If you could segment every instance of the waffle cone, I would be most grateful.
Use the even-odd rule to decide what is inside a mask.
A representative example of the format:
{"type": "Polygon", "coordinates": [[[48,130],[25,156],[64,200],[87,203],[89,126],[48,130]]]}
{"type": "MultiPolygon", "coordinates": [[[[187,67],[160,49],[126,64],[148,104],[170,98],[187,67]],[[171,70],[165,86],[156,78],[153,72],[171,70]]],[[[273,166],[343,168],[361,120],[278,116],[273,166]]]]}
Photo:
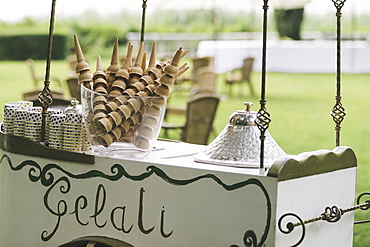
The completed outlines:
{"type": "Polygon", "coordinates": [[[81,71],[90,70],[90,68],[89,64],[85,61],[85,57],[84,56],[80,45],[78,39],[77,35],[74,35],[75,48],[76,52],[77,65],[76,66],[76,72],[80,73],[81,71]]]}

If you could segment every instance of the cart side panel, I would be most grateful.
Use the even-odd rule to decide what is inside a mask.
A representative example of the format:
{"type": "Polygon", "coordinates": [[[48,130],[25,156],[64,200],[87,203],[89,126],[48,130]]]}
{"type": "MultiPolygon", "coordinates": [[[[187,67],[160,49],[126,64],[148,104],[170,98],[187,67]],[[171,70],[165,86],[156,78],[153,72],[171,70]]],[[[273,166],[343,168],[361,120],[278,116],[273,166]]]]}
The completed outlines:
{"type": "Polygon", "coordinates": [[[0,241],[5,246],[58,246],[79,238],[89,236],[102,236],[120,240],[135,246],[244,246],[248,242],[270,246],[274,246],[276,218],[276,192],[277,178],[237,173],[238,169],[231,172],[222,172],[212,169],[211,165],[193,163],[192,158],[178,159],[177,166],[146,161],[116,159],[97,157],[95,164],[86,164],[21,155],[0,150],[2,159],[0,168],[1,194],[0,208],[1,214],[0,241]]]}

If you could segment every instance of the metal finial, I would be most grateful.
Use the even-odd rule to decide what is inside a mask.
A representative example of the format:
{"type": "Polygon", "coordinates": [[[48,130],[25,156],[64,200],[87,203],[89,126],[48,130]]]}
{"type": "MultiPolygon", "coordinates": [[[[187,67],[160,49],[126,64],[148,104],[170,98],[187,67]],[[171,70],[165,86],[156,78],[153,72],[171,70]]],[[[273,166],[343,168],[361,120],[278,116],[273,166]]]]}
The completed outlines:
{"type": "Polygon", "coordinates": [[[41,142],[45,141],[46,124],[47,112],[48,107],[50,106],[53,100],[53,96],[51,92],[49,87],[50,85],[50,68],[52,53],[53,34],[54,28],[54,24],[55,10],[56,0],[52,0],[51,14],[50,18],[49,33],[49,39],[47,55],[46,68],[45,78],[44,83],[44,87],[43,89],[38,96],[38,97],[43,109],[42,112],[42,121],[41,138],[41,142]]]}
{"type": "Polygon", "coordinates": [[[146,4],[148,0],[143,0],[142,9],[142,17],[141,30],[141,34],[140,43],[144,42],[145,26],[145,20],[146,10],[147,4],[146,4]]]}
{"type": "Polygon", "coordinates": [[[341,10],[346,0],[332,0],[336,9],[337,25],[337,72],[336,95],[335,100],[336,98],[336,102],[332,110],[332,111],[331,115],[336,125],[335,129],[336,133],[336,146],[340,146],[340,134],[341,126],[340,126],[346,115],[344,107],[342,106],[341,99],[342,99],[341,92],[341,19],[342,15],[341,10]]]}
{"type": "Polygon", "coordinates": [[[339,12],[340,10],[343,6],[346,0],[332,0],[332,1],[337,9],[338,10],[339,8],[339,12]]]}
{"type": "Polygon", "coordinates": [[[267,111],[265,105],[266,107],[265,91],[266,85],[266,53],[267,47],[266,49],[267,37],[267,12],[269,7],[268,4],[268,0],[263,0],[264,4],[263,7],[264,11],[263,26],[263,37],[262,60],[262,74],[261,93],[260,108],[257,114],[257,117],[255,121],[257,126],[261,132],[260,139],[261,139],[260,154],[260,169],[264,169],[264,142],[266,138],[265,133],[269,126],[270,121],[271,123],[270,115],[267,111]]]}
{"type": "Polygon", "coordinates": [[[71,100],[71,104],[74,109],[78,106],[79,102],[76,98],[74,98],[71,100]]]}
{"type": "Polygon", "coordinates": [[[244,102],[244,104],[246,107],[246,112],[250,112],[251,110],[251,108],[254,104],[251,102],[244,102]]]}

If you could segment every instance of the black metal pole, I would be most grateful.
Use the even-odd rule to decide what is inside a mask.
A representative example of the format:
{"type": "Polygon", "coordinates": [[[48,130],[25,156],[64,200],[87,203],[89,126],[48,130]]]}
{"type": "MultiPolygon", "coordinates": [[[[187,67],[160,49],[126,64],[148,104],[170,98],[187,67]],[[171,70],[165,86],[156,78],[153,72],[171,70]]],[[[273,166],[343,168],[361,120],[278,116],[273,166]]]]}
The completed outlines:
{"type": "Polygon", "coordinates": [[[265,134],[270,122],[271,122],[270,115],[266,109],[266,104],[267,102],[265,97],[266,79],[266,64],[267,42],[267,22],[268,18],[267,12],[269,7],[268,4],[268,0],[264,0],[263,10],[264,8],[263,27],[263,36],[262,59],[262,76],[261,91],[260,108],[257,114],[256,124],[261,132],[260,138],[261,142],[260,147],[260,169],[264,169],[264,150],[265,138],[266,138],[265,134]]]}
{"type": "Polygon", "coordinates": [[[346,0],[332,0],[333,3],[336,8],[337,26],[337,64],[336,87],[336,96],[335,98],[336,102],[332,110],[332,111],[331,115],[336,125],[335,129],[336,133],[336,146],[340,146],[340,134],[341,126],[340,126],[346,115],[344,107],[343,107],[341,102],[342,98],[341,93],[341,19],[342,15],[341,10],[346,0]]]}
{"type": "Polygon", "coordinates": [[[49,87],[50,85],[50,69],[52,53],[53,36],[55,11],[56,0],[52,0],[51,14],[49,28],[49,37],[47,55],[46,68],[44,84],[44,88],[43,89],[38,96],[43,109],[42,112],[42,121],[41,138],[41,142],[45,141],[46,124],[47,112],[48,107],[51,105],[53,98],[49,87]]]}
{"type": "Polygon", "coordinates": [[[265,100],[265,94],[266,74],[266,66],[267,46],[267,26],[268,16],[267,12],[269,7],[268,4],[268,0],[264,0],[264,4],[263,7],[264,11],[263,20],[263,38],[262,57],[262,75],[261,96],[261,100],[265,100]]]}
{"type": "Polygon", "coordinates": [[[141,34],[140,43],[144,42],[145,26],[146,10],[147,4],[146,4],[148,0],[143,0],[142,9],[142,17],[141,30],[141,34]]]}

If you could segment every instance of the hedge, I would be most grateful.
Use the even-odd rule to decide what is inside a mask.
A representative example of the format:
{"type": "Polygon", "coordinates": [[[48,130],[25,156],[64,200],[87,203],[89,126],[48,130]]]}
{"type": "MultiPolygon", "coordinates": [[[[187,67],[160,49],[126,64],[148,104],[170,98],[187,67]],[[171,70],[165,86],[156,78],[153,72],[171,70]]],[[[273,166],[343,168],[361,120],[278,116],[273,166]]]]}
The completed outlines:
{"type": "MultiPolygon", "coordinates": [[[[40,35],[12,35],[0,36],[0,60],[25,60],[29,58],[36,60],[47,60],[48,35],[38,34],[40,35]]],[[[57,60],[61,60],[65,59],[66,55],[67,45],[67,37],[64,35],[53,35],[53,40],[52,59],[57,60]]]]}

